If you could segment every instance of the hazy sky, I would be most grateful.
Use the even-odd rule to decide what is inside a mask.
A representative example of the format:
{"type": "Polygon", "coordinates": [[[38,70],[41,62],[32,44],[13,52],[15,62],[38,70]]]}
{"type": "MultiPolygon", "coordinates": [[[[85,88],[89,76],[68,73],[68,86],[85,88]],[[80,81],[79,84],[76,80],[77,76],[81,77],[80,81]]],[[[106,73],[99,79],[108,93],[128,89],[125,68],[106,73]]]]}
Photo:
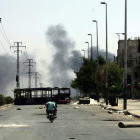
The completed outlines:
{"type": "MultiPolygon", "coordinates": [[[[93,46],[96,46],[96,24],[91,21],[97,19],[99,28],[99,48],[105,50],[106,46],[105,45],[105,5],[100,4],[101,1],[97,0],[35,0],[0,0],[0,18],[2,18],[2,24],[4,28],[10,42],[13,46],[13,43],[18,41],[22,42],[22,45],[27,47],[26,50],[22,48],[23,52],[28,52],[28,56],[30,59],[30,53],[34,58],[37,63],[35,68],[39,73],[43,73],[45,76],[49,77],[49,71],[46,66],[44,73],[43,65],[49,65],[53,59],[52,55],[53,50],[49,41],[46,36],[46,33],[50,25],[51,26],[62,25],[65,29],[68,34],[69,38],[74,42],[74,46],[76,50],[80,50],[83,55],[82,49],[87,49],[87,44],[85,44],[85,41],[91,42],[90,37],[86,34],[91,33],[93,36],[93,46]]],[[[112,53],[117,54],[117,45],[118,37],[115,33],[124,33],[124,16],[125,0],[116,0],[118,1],[110,0],[105,0],[108,6],[108,51],[112,53]]],[[[140,0],[128,0],[128,38],[132,38],[140,36],[140,27],[139,29],[140,21],[140,9],[139,11],[140,0]]],[[[10,52],[10,46],[5,40],[3,36],[0,31],[0,40],[8,53],[16,57],[16,54],[13,53],[13,48],[10,52]]],[[[0,43],[0,54],[5,53],[5,51],[0,43]]],[[[26,55],[21,55],[26,61],[27,57],[26,55]]],[[[47,83],[47,85],[51,87],[51,83],[47,83]]],[[[0,30],[2,30],[2,26],[0,24],[0,30]]],[[[124,39],[123,35],[121,35],[121,39],[124,39]]],[[[26,66],[25,71],[27,72],[26,66]]],[[[45,82],[46,78],[44,81],[39,82],[45,82]]],[[[15,65],[16,68],[16,62],[15,65]]]]}

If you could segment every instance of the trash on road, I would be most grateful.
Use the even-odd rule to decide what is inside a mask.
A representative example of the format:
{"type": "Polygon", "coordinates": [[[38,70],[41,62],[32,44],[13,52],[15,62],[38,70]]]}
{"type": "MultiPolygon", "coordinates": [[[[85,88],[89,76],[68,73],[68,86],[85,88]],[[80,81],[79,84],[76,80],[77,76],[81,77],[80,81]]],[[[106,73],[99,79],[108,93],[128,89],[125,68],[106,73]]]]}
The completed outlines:
{"type": "Polygon", "coordinates": [[[21,108],[17,108],[17,110],[21,110],[21,108]]]}
{"type": "Polygon", "coordinates": [[[122,111],[115,111],[116,114],[120,114],[124,112],[122,111]]]}
{"type": "Polygon", "coordinates": [[[42,107],[39,107],[39,109],[42,109],[42,107]]]}
{"type": "Polygon", "coordinates": [[[132,117],[132,115],[127,115],[128,117],[132,117]]]}
{"type": "Polygon", "coordinates": [[[74,109],[78,109],[80,107],[77,106],[75,107],[74,108],[74,109]]]}
{"type": "Polygon", "coordinates": [[[106,107],[107,110],[110,110],[110,107],[106,107]]]}
{"type": "Polygon", "coordinates": [[[107,112],[110,114],[112,114],[115,113],[111,110],[107,112]]]}

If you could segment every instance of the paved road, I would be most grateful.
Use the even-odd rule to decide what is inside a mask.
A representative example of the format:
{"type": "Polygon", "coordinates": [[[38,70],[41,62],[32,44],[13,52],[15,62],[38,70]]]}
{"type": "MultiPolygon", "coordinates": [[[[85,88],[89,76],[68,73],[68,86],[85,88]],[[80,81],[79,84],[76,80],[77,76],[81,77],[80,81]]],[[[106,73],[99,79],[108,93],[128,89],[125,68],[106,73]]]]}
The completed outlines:
{"type": "Polygon", "coordinates": [[[119,128],[118,126],[118,122],[121,121],[139,121],[132,117],[124,116],[126,115],[113,114],[109,114],[108,115],[107,110],[102,110],[100,106],[85,106],[79,105],[79,109],[74,109],[74,105],[58,105],[58,118],[53,122],[55,123],[51,123],[47,120],[45,112],[45,108],[41,109],[39,109],[39,105],[30,106],[15,106],[11,108],[4,110],[0,110],[0,140],[67,140],[71,139],[82,140],[118,140],[125,139],[127,140],[132,139],[130,140],[139,139],[140,137],[140,128],[119,128]],[[23,110],[17,110],[18,107],[19,107],[23,110]],[[115,120],[113,121],[110,120],[115,120]]]}

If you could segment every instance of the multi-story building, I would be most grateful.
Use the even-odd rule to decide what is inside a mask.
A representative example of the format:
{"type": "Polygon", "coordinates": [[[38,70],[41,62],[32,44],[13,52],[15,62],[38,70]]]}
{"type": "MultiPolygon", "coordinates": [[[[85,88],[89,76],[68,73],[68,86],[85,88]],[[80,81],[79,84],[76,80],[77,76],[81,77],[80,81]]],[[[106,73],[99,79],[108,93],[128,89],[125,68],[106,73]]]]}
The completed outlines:
{"type": "MultiPolygon", "coordinates": [[[[136,39],[131,40],[133,39],[128,39],[127,42],[127,83],[128,87],[127,92],[127,98],[132,98],[132,99],[136,98],[140,98],[140,87],[139,89],[140,83],[140,38],[134,38],[136,39]]],[[[124,52],[125,45],[125,41],[123,40],[119,40],[118,43],[118,48],[117,53],[116,62],[122,69],[123,71],[124,69],[124,60],[125,52],[124,54],[125,50],[124,52]]]]}

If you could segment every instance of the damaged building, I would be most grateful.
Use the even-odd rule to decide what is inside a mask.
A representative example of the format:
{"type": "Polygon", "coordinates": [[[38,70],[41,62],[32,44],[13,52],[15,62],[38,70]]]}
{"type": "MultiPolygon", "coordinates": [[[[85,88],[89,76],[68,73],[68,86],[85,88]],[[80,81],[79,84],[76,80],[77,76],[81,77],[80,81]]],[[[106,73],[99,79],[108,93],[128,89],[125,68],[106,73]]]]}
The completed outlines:
{"type": "MultiPolygon", "coordinates": [[[[135,99],[136,99],[140,98],[140,37],[139,37],[132,39],[128,39],[127,42],[127,98],[132,99],[130,98],[135,99]]],[[[125,44],[125,40],[119,40],[118,43],[118,48],[117,52],[116,63],[120,66],[123,71],[124,74],[124,60],[125,52],[124,54],[125,50],[124,52],[125,44]]],[[[124,75],[123,77],[123,84],[124,82],[124,75]]]]}

